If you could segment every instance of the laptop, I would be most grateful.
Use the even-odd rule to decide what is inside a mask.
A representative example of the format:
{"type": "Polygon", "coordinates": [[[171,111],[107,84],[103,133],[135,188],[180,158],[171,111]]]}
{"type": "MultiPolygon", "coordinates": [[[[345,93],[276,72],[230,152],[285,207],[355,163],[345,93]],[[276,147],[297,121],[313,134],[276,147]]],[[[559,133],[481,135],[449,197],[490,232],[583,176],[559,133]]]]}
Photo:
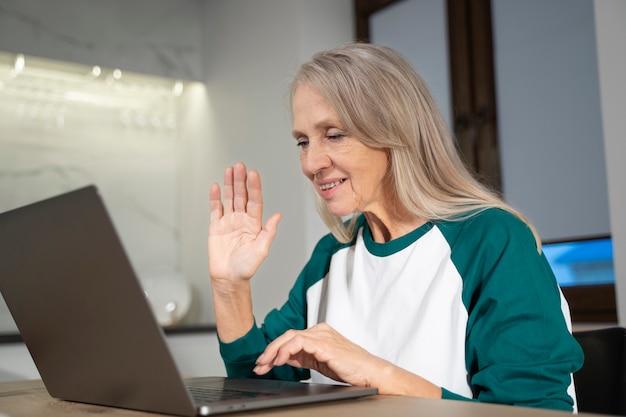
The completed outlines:
{"type": "Polygon", "coordinates": [[[164,335],[150,307],[96,187],[92,185],[0,214],[0,290],[50,396],[63,400],[183,416],[205,415],[359,397],[377,394],[377,389],[350,386],[318,384],[260,379],[234,379],[223,377],[182,378],[168,348],[164,335]],[[202,402],[192,399],[198,396],[206,399],[202,402]]]}

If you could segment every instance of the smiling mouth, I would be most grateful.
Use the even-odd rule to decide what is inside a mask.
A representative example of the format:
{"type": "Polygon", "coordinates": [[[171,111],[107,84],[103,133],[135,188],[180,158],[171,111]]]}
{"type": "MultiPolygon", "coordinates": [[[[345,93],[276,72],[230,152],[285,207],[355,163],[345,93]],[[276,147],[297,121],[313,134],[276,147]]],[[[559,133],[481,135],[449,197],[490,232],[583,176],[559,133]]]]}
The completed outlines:
{"type": "Polygon", "coordinates": [[[325,191],[333,188],[339,185],[345,181],[345,179],[343,179],[329,183],[323,184],[319,187],[321,191],[325,191]]]}

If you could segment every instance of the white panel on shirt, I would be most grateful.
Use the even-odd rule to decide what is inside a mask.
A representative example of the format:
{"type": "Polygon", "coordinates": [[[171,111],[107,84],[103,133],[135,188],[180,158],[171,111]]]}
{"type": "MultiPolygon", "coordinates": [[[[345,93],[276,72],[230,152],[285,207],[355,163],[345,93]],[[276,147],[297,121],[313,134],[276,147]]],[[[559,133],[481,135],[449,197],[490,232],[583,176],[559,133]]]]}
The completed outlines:
{"type": "MultiPolygon", "coordinates": [[[[333,257],[328,275],[310,288],[307,293],[307,322],[309,327],[320,322],[326,322],[346,337],[372,353],[425,378],[431,382],[458,394],[471,397],[465,365],[465,333],[468,316],[462,301],[463,282],[450,258],[450,247],[438,228],[434,227],[406,249],[385,257],[377,257],[367,251],[360,231],[355,245],[337,252],[333,257]]],[[[328,382],[327,378],[312,371],[312,382],[328,382]]]]}

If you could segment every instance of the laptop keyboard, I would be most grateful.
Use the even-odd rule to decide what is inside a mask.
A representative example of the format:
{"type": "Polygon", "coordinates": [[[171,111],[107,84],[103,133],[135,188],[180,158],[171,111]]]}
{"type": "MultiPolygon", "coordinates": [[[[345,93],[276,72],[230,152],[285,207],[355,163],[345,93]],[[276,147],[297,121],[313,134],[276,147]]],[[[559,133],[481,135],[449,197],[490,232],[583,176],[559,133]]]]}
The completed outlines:
{"type": "Polygon", "coordinates": [[[246,391],[227,389],[216,389],[204,387],[188,387],[191,396],[196,403],[206,403],[225,400],[252,398],[261,396],[276,395],[276,393],[258,392],[246,391]]]}

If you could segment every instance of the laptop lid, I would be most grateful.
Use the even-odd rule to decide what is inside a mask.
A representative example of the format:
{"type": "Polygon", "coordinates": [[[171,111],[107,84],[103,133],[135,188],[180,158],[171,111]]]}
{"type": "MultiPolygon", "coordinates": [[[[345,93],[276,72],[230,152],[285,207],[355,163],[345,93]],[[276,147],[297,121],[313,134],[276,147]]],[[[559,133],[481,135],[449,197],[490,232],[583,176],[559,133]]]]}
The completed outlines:
{"type": "Polygon", "coordinates": [[[51,396],[66,400],[178,415],[209,414],[352,397],[375,394],[377,390],[354,387],[327,386],[260,380],[237,381],[219,377],[193,380],[194,385],[213,389],[226,386],[229,391],[247,391],[243,399],[236,400],[223,395],[211,404],[198,405],[193,402],[188,388],[180,375],[157,322],[96,188],[90,186],[0,214],[0,290],[47,389],[51,396]],[[261,383],[272,386],[256,390],[261,383]],[[236,388],[234,383],[244,383],[243,387],[236,388]],[[292,387],[295,395],[288,398],[292,387]],[[252,395],[259,390],[263,395],[252,395]]]}

